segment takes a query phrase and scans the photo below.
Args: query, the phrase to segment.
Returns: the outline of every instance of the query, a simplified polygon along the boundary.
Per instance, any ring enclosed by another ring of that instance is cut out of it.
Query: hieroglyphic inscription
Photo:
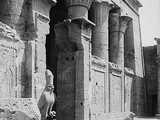
[[[14,89],[16,86],[17,75],[16,70],[17,72],[16,65],[16,50],[8,47],[6,47],[2,45],[0,45],[0,57],[1,55],[0,60],[0,94],[1,94],[0,98],[13,97],[15,97],[15,93]]]
[[[127,112],[131,110],[131,106],[130,108],[131,104],[131,92],[132,82],[133,78],[129,76],[126,75],[125,78],[125,111],[127,111]]]
[[[76,62],[75,53],[73,52],[65,52],[60,54],[59,53],[58,62],[58,72],[57,89],[57,104],[59,111],[57,113],[59,117],[56,119],[63,119],[63,118],[67,119],[74,120],[75,100],[75,82],[76,78],[75,63]],[[59,114],[64,113],[64,115],[62,116]]]
[[[91,103],[92,109],[92,119],[97,119],[97,117],[104,113],[104,87],[105,73],[101,71],[93,70],[93,76],[92,81],[93,79],[92,88],[92,98],[91,102],[93,103]]]
[[[34,94],[37,99],[39,99],[40,96],[44,87],[45,83],[44,84],[45,78],[46,62],[46,50],[45,46],[46,40],[46,36],[49,32],[49,18],[42,14],[36,11],[35,14],[35,25],[36,33],[37,37],[35,43],[35,68],[34,85]]]
[[[110,73],[110,111],[113,112],[121,112],[121,77],[115,75]]]

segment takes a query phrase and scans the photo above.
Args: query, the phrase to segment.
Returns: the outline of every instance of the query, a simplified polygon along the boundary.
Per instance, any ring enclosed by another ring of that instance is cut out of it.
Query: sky
[[[160,0],[138,0],[142,3],[143,7],[141,8],[140,9],[140,21],[141,27],[142,41],[142,45],[145,46],[150,46],[156,44],[156,42],[154,40],[155,37],[159,37],[160,39]]]

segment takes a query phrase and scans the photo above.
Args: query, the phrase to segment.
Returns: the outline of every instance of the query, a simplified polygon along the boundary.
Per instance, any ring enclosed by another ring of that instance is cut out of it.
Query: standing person
[[[54,77],[51,71],[47,69],[45,73],[46,77],[46,85],[44,89],[38,102],[38,106],[41,114],[41,120],[53,120],[53,118],[54,118],[56,114],[55,111],[52,111],[52,108],[55,102],[55,95],[53,91],[54,91],[54,87],[53,83]]]

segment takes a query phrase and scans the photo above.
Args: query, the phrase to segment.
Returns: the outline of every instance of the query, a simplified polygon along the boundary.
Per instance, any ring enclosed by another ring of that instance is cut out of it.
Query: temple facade
[[[111,117],[121,117],[126,116],[130,111],[138,115],[142,115],[145,111],[145,93],[143,56],[142,51],[140,26],[138,9],[143,5],[137,0],[60,0],[56,1],[52,0],[1,0],[0,9],[1,7],[0,16],[0,66],[0,99],[24,99],[28,98],[33,99],[37,102],[45,86],[45,72],[46,68],[51,70],[54,75],[55,80],[54,81],[56,97],[56,103],[53,109],[55,108],[57,120],[87,120],[114,119]]]

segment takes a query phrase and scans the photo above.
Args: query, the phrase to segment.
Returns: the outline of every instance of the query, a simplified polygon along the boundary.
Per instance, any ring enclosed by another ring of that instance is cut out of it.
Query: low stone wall
[[[41,120],[41,117],[37,104],[34,99],[30,98],[3,98],[5,99],[0,99],[0,120]]]

